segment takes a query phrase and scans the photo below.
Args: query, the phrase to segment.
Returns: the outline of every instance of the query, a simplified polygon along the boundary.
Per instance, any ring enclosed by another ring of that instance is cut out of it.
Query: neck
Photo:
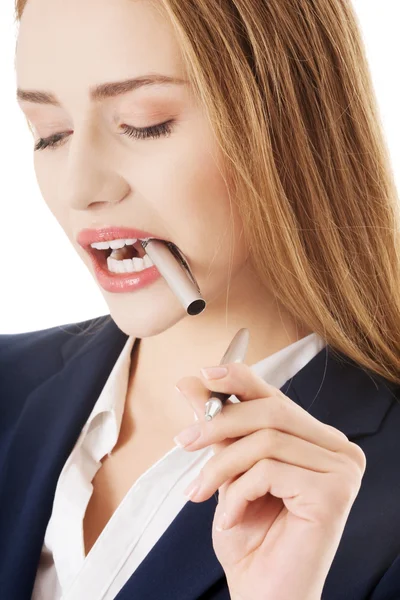
[[[193,411],[175,389],[175,385],[183,376],[200,376],[199,368],[218,365],[230,342],[239,329],[245,327],[249,329],[250,337],[245,363],[251,365],[312,333],[309,329],[303,327],[292,318],[270,293],[253,287],[242,287],[240,293],[230,295],[229,302],[224,298],[208,303],[205,311],[197,316],[186,316],[175,324],[158,335],[137,339],[133,349],[127,401],[132,409],[143,416],[157,414],[174,428],[184,427],[194,422]]]

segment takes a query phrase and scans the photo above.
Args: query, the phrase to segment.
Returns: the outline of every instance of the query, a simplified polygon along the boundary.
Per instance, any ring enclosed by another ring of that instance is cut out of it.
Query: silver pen
[[[202,298],[199,286],[190,268],[186,258],[177,246],[172,243],[153,238],[148,238],[140,241],[142,247],[148,255],[188,314],[194,316],[199,314],[206,308],[206,301]]]
[[[206,301],[202,298],[199,286],[191,270],[187,259],[175,244],[154,238],[149,238],[140,241],[141,245],[168,284],[175,295],[185,309],[188,315],[198,315],[206,308]],[[221,360],[220,364],[226,364],[230,362],[243,362],[247,351],[249,340],[249,332],[248,328],[242,328],[235,335]],[[210,392],[209,399],[205,405],[205,419],[209,421],[220,412],[231,394],[216,392]]]
[[[242,328],[236,333],[221,360],[220,365],[235,362],[243,362],[247,352],[249,340],[249,330],[246,328]],[[231,394],[210,391],[209,399],[205,405],[205,420],[210,421],[220,412]]]

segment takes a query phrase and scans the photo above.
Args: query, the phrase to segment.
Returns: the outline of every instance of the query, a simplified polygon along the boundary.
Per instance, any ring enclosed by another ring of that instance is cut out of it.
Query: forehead
[[[67,92],[72,83],[77,88],[80,82],[86,88],[101,81],[121,80],[139,75],[144,72],[159,72],[173,76],[184,76],[182,60],[172,27],[168,19],[154,1],[144,0],[28,0],[26,7],[19,26],[15,60],[18,87],[56,90],[61,93],[63,89]]]

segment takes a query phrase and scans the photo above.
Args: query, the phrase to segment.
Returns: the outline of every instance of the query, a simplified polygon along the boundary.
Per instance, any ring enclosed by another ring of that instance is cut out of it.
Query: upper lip
[[[80,231],[77,237],[77,241],[79,245],[86,249],[94,242],[108,241],[116,239],[144,239],[148,238],[163,239],[150,232],[142,230],[131,228],[115,226],[108,227],[104,227],[97,229],[89,229],[87,228]]]

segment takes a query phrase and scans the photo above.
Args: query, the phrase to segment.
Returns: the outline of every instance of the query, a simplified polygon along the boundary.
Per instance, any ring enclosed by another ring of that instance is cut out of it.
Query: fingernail
[[[209,380],[212,379],[217,379],[222,378],[226,376],[229,370],[225,367],[211,367],[209,368],[204,368],[200,369],[201,372],[204,377]]]
[[[186,398],[186,397],[183,393],[178,386],[175,385],[175,389]],[[194,410],[193,413],[195,421],[198,421],[199,419],[199,418]]]
[[[227,526],[228,518],[227,513],[224,512],[221,518],[216,524],[216,530],[220,532],[229,528]]]
[[[180,388],[176,385],[175,384],[175,388],[185,399],[186,397],[186,396]]]
[[[173,438],[175,443],[180,447],[184,447],[195,441],[200,435],[201,431],[199,424],[197,423],[185,429],[179,434]]]
[[[194,497],[201,487],[202,473],[200,473],[189,485],[184,491],[184,494],[189,498],[190,498]]]

